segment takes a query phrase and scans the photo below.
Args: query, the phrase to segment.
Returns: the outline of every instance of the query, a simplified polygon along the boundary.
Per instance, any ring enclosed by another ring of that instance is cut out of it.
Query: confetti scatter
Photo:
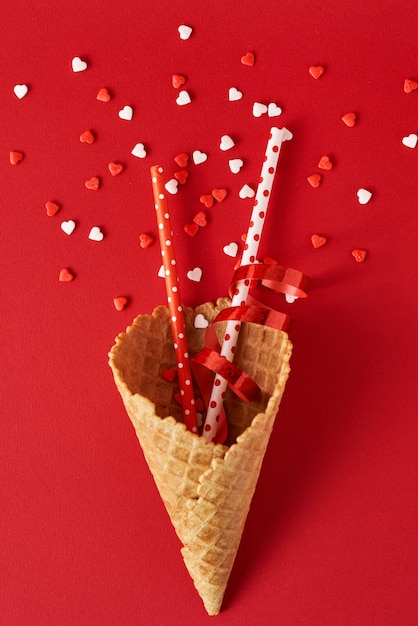
[[[402,138],[402,144],[407,147],[413,149],[416,147],[418,140],[418,135],[414,133],[409,134],[409,135]]]
[[[311,242],[313,247],[315,248],[319,248],[323,246],[327,243],[327,239],[323,236],[318,234],[313,234],[311,237]]]
[[[137,143],[134,147],[131,152],[132,155],[138,158],[144,158],[148,155],[147,154],[145,147],[143,143]]]
[[[410,79],[405,79],[403,88],[405,93],[410,93],[417,89],[418,87],[418,82],[414,80]]]
[[[220,150],[225,151],[232,149],[235,145],[235,143],[232,138],[228,135],[222,135],[220,143],[220,147],[219,145]]]
[[[22,161],[24,157],[23,153],[19,151],[10,151],[9,156],[10,163],[13,165],[16,165]]]
[[[167,181],[167,183],[165,184],[165,188],[171,195],[177,194],[178,190],[178,180],[174,178]]]
[[[189,93],[185,90],[181,90],[178,95],[176,99],[176,103],[180,106],[184,106],[191,103],[191,98]]]
[[[72,60],[72,64],[71,62],[73,72],[78,73],[86,70],[88,66],[86,62],[79,57],[74,57]]]
[[[214,198],[212,194],[204,194],[200,196],[200,201],[206,208],[210,208],[212,207],[214,202]]]
[[[186,234],[192,237],[194,237],[197,233],[199,230],[199,225],[195,223],[191,223],[193,224],[187,224],[184,226],[184,230]]]
[[[243,98],[243,94],[241,91],[234,87],[231,87],[228,92],[228,98],[230,102],[234,101],[238,101]]]
[[[94,176],[86,181],[85,182],[85,186],[88,190],[92,190],[95,191],[99,189],[100,185],[100,180],[98,177]]]
[[[258,118],[267,113],[268,113],[268,106],[262,103],[256,102],[253,105],[252,112],[254,117]]]
[[[223,252],[228,256],[233,257],[233,258],[237,256],[238,250],[238,244],[235,242],[231,242],[223,247]]]
[[[201,164],[205,162],[207,160],[208,156],[206,153],[202,152],[199,150],[195,150],[192,154],[193,161],[195,165]]]
[[[372,196],[372,194],[369,190],[362,188],[360,188],[357,192],[357,194],[358,202],[363,205],[367,204],[370,200]]]
[[[199,313],[195,316],[194,321],[194,327],[197,329],[204,329],[208,328],[209,324],[208,320],[207,320],[203,314]]]
[[[52,201],[48,201],[45,205],[47,215],[51,217],[55,215],[60,209],[60,205],[57,203]]]
[[[98,226],[93,226],[95,227],[92,227],[89,233],[88,238],[93,241],[99,242],[103,240],[104,236],[103,232],[101,230]]]
[[[317,80],[318,79],[322,76],[325,70],[325,68],[321,65],[319,65],[315,66],[313,65],[309,67],[309,73],[313,78]]]
[[[356,261],[356,262],[360,263],[364,261],[366,257],[367,253],[368,252],[364,249],[355,249],[353,250],[352,251],[352,255]]]
[[[227,196],[228,193],[226,189],[222,188],[218,188],[220,189],[213,189],[212,191],[212,195],[218,202],[222,202]]]
[[[100,88],[98,93],[97,94],[96,99],[98,100],[106,103],[110,101],[111,100],[111,96],[109,91],[108,89],[103,87],[104,88]]]
[[[241,63],[244,65],[252,67],[255,63],[255,56],[253,52],[247,52],[246,54],[241,57]]]
[[[16,84],[13,89],[14,93],[18,99],[23,99],[27,94],[29,90],[28,86],[25,84]]]
[[[189,158],[189,155],[186,153],[181,153],[174,157],[174,160],[179,167],[183,168],[187,167]]]
[[[199,267],[195,267],[195,268],[187,272],[187,278],[192,281],[195,282],[200,282],[202,278],[203,273],[201,268]]]
[[[121,311],[127,306],[128,302],[128,298],[124,296],[121,296],[114,298],[113,301],[114,306],[117,311]]]
[[[354,112],[350,112],[345,114],[342,116],[342,121],[349,127],[354,127],[356,123],[356,115]]]
[[[62,282],[70,282],[74,279],[74,275],[68,268],[64,268],[60,270],[59,277],[59,281]]]
[[[141,233],[139,236],[139,240],[141,248],[146,249],[154,242],[154,238],[150,235],[146,233]]]
[[[173,74],[172,77],[172,83],[173,87],[177,89],[184,85],[186,82],[186,77],[182,75],[177,74]]]
[[[255,192],[248,184],[244,184],[240,191],[239,192],[239,196],[241,199],[252,198],[255,196]]]
[[[313,188],[317,188],[320,186],[322,178],[320,174],[313,174],[308,177],[307,180],[309,183]]]
[[[113,177],[117,176],[124,171],[124,167],[122,164],[113,162],[109,162],[108,167],[109,171]]]
[[[186,170],[181,170],[174,173],[175,180],[176,179],[180,184],[184,185],[186,183],[188,176],[188,171]]]
[[[238,174],[242,168],[244,164],[243,160],[239,159],[231,159],[233,160],[229,160],[229,165],[230,169],[233,174]]]
[[[268,117],[276,117],[281,115],[283,111],[282,112],[282,108],[275,103],[274,104],[273,102],[268,104],[267,111]]]
[[[80,136],[80,142],[90,144],[94,143],[95,139],[95,137],[92,132],[91,130],[85,130]]]
[[[179,35],[181,40],[188,40],[190,37],[193,31],[192,27],[183,24],[178,27],[178,29]]]
[[[327,155],[323,155],[320,159],[318,163],[318,167],[321,169],[328,171],[332,169],[333,168],[333,164],[330,159]]]
[[[207,216],[205,212],[201,211],[194,216],[193,221],[194,223],[200,227],[205,227],[207,224]]]
[[[119,118],[126,121],[131,121],[133,118],[133,109],[130,105],[125,105],[118,113]]]
[[[76,224],[74,220],[69,220],[67,221],[63,221],[61,224],[61,228],[64,233],[68,235],[68,236],[72,234],[76,227]]]

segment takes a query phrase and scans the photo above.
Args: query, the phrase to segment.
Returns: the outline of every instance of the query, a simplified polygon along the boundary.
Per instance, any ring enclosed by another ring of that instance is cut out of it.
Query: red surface
[[[0,389],[1,403],[0,620],[3,626],[146,624],[310,625],[416,625],[418,609],[417,520],[416,313],[418,150],[402,146],[401,138],[417,131],[418,90],[406,95],[402,89],[405,78],[418,80],[418,17],[413,3],[373,2],[197,2],[39,3],[22,0],[2,7],[0,222],[2,349]],[[179,546],[112,380],[106,357],[115,337],[140,312],[148,312],[165,300],[157,242],[147,249],[139,247],[140,233],[156,234],[148,167],[158,162],[175,173],[175,155],[199,149],[208,153],[207,163],[189,167],[189,181],[170,202],[184,303],[191,305],[226,294],[235,262],[221,248],[245,233],[252,200],[237,197],[242,184],[256,185],[270,125],[288,126],[295,138],[284,147],[260,251],[310,275],[314,284],[307,300],[279,306],[294,315],[292,371],[261,475],[221,615],[208,618],[180,558]],[[207,210],[209,224],[192,239],[182,229],[203,208],[199,197],[224,186],[229,197]],[[252,117],[252,102],[276,103],[284,109],[280,118]],[[183,74],[193,103],[179,108],[171,75]],[[231,155],[244,159],[245,167],[234,176],[226,164]],[[87,71],[73,74],[70,60],[77,55],[89,62]],[[220,136],[230,134],[237,144],[229,153],[219,151]],[[361,186],[374,192],[370,203],[361,207],[355,196]],[[180,41],[176,28],[184,22],[195,29],[189,41]],[[185,273],[198,265],[204,272],[200,284],[189,282]],[[137,142],[145,143],[149,156],[140,160],[129,153]],[[133,121],[121,121],[116,113],[126,104],[134,107]],[[87,239],[92,226],[100,226],[106,237],[99,243]],[[76,278],[68,284],[57,281],[61,268],[71,268]],[[70,237],[61,232],[60,223],[73,218],[78,225]],[[88,191],[83,183],[95,175],[102,179],[99,191]],[[19,101],[13,93],[14,84],[29,85],[29,94]],[[357,264],[350,252],[357,247],[367,249],[366,261]],[[109,104],[95,99],[100,88],[108,87],[113,96]],[[90,128],[97,138],[92,145],[79,142],[79,135]],[[118,313],[112,298],[127,295],[130,305]],[[326,154],[335,165],[331,171],[318,170],[317,163]],[[308,72],[310,65],[324,65],[325,73],[316,81]],[[310,240],[312,234],[325,235],[327,244],[315,250]],[[229,87],[241,89],[243,100],[228,103]],[[111,160],[126,167],[116,178],[107,171]],[[251,50],[256,55],[254,67],[242,65],[240,58]],[[48,218],[45,202],[60,202],[60,212]],[[357,124],[349,129],[340,118],[353,110]],[[23,151],[24,161],[10,165],[9,151]],[[309,186],[308,175],[322,173],[320,188]]]

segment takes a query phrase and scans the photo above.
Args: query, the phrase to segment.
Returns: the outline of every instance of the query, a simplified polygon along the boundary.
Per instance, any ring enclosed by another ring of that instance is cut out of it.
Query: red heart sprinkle
[[[185,84],[186,80],[186,79],[183,75],[179,75],[176,74],[172,75],[172,84],[174,88],[178,88]]]
[[[209,208],[213,206],[214,199],[213,195],[209,194],[205,194],[200,197],[200,202],[205,205],[206,208]]]
[[[316,66],[310,66],[309,68],[309,72],[312,77],[316,79],[318,79],[324,72],[324,67],[320,65]]]
[[[353,127],[355,125],[356,121],[356,114],[352,112],[346,114],[342,117],[342,121],[349,127]]]
[[[96,97],[99,101],[108,102],[111,100],[111,97],[109,92],[107,88],[101,88],[98,93]]]
[[[91,130],[85,130],[80,136],[80,141],[88,144],[92,144],[95,140],[95,138]]]
[[[207,224],[207,219],[206,212],[205,214],[202,210],[201,212],[199,212],[194,216],[193,221],[196,224],[201,227],[205,227]]]
[[[116,176],[120,174],[123,170],[124,169],[123,165],[118,163],[111,162],[108,164],[108,168],[112,176]]]
[[[314,174],[310,176],[307,179],[309,183],[312,187],[317,188],[320,186],[321,180],[321,175],[319,174]]]
[[[175,380],[177,373],[176,368],[173,367],[168,369],[161,371],[161,376],[167,381],[171,383]]]
[[[86,181],[85,184],[86,188],[90,190],[98,190],[100,183],[99,178],[97,177],[92,177],[92,178]]]
[[[174,158],[174,159],[178,166],[183,168],[187,167],[189,156],[187,153],[182,153],[178,155]]]
[[[144,249],[148,248],[152,243],[153,243],[154,239],[153,237],[145,233],[139,234],[140,246]]]
[[[184,230],[189,236],[194,237],[197,233],[199,229],[199,225],[195,223],[191,223],[193,224],[187,224],[184,226]]]
[[[363,249],[354,249],[352,252],[352,254],[356,261],[360,263],[364,261],[365,257],[366,257],[367,251]]]
[[[65,269],[61,269],[59,276],[59,281],[62,282],[70,282],[73,280],[74,276],[67,268],[63,268]]]
[[[121,296],[113,299],[113,303],[117,311],[122,311],[126,306],[128,302],[128,298],[123,296]]]
[[[418,82],[414,80],[410,79],[405,79],[404,84],[404,92],[406,93],[410,93],[416,89],[418,88]]]
[[[325,237],[318,234],[313,234],[311,237],[311,241],[314,248],[318,248],[326,244],[327,241]]]
[[[179,183],[181,184],[185,184],[186,181],[188,176],[188,171],[186,170],[181,170],[179,171],[174,173],[174,176]]]
[[[15,165],[19,163],[23,158],[23,153],[19,151],[10,151],[10,163],[13,165]]]
[[[226,198],[227,194],[227,190],[222,188],[220,189],[216,189],[212,190],[212,196],[219,202],[221,202]]]
[[[48,216],[52,216],[56,214],[59,211],[60,207],[61,206],[56,203],[51,201],[47,201],[45,205],[46,211]]]
[[[328,171],[332,169],[333,165],[328,156],[322,156],[318,164],[318,166],[319,168],[324,170],[328,170]]]
[[[255,58],[254,53],[250,52],[249,52],[242,56],[241,59],[242,64],[249,66],[253,66],[255,62]]]

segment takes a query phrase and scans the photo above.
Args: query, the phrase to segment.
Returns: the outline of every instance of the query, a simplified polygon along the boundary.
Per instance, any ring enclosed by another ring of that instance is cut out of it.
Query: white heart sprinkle
[[[260,117],[264,114],[268,112],[268,108],[267,105],[257,102],[256,101],[253,105],[253,116],[256,117]]]
[[[175,178],[171,179],[165,184],[165,189],[171,194],[176,194],[178,191],[178,182]]]
[[[193,161],[195,165],[200,164],[206,161],[208,157],[207,154],[198,150],[195,150],[192,155]]]
[[[145,147],[143,143],[137,143],[131,152],[132,155],[137,157],[140,158],[145,158],[147,153],[146,152]]]
[[[282,130],[282,140],[285,141],[292,140],[293,138],[293,134],[286,128],[284,127],[280,130]]]
[[[244,164],[244,162],[240,159],[231,159],[233,160],[229,160],[229,166],[232,173],[236,174],[240,171]]]
[[[200,282],[200,281],[202,277],[202,269],[198,267],[195,267],[194,269],[187,272],[187,278],[192,281],[196,282]]]
[[[297,296],[289,294],[285,294],[285,298],[287,302],[291,304],[297,300],[298,298]]]
[[[418,140],[418,135],[414,133],[411,133],[410,135],[403,137],[402,142],[403,145],[412,149],[416,147]]]
[[[67,221],[63,221],[61,224],[61,228],[65,234],[66,233],[67,235],[71,235],[74,230],[76,226],[75,222],[73,220],[69,220]]]
[[[273,117],[278,116],[282,114],[282,110],[278,105],[274,103],[270,103],[268,106],[268,115],[269,117]]]
[[[232,148],[235,144],[231,137],[227,135],[225,135],[221,137],[221,139],[220,146],[219,146],[222,151],[226,151]]]
[[[233,87],[229,89],[229,95],[228,93],[229,101],[237,101],[239,100],[243,97],[243,93],[234,87]]]
[[[133,109],[131,106],[127,105],[117,113],[120,119],[129,121],[132,120],[133,116]]]
[[[92,227],[88,236],[89,239],[97,242],[102,241],[104,236],[102,232],[99,227],[95,226],[96,227]]]
[[[238,245],[236,242],[232,242],[229,244],[224,246],[223,248],[223,252],[227,255],[231,257],[236,257],[238,252]]]
[[[28,91],[28,86],[24,84],[16,84],[13,90],[16,96],[20,99],[24,98],[27,95]]]
[[[157,275],[161,278],[165,278],[165,272],[164,265],[161,265],[160,267]]]
[[[179,35],[182,40],[188,40],[191,35],[193,30],[190,26],[184,25],[180,25],[178,28]]]
[[[181,92],[180,90],[178,97],[176,98],[176,102],[179,106],[183,106],[188,104],[191,103],[191,98],[189,94],[186,90],[182,90]]]
[[[205,318],[203,314],[199,313],[195,316],[194,323],[194,327],[197,329],[204,329],[208,327],[209,323],[207,319]]]
[[[255,192],[248,184],[244,184],[244,185],[239,192],[239,197],[243,199],[247,198],[251,198],[255,196]]]
[[[87,63],[80,58],[75,56],[72,60],[72,68],[73,72],[81,72],[87,69]]]
[[[357,195],[359,203],[363,205],[368,203],[372,196],[371,192],[363,188],[361,188],[357,191]]]

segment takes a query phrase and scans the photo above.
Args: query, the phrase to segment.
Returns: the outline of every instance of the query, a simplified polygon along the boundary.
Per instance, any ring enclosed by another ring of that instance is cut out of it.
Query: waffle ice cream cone
[[[119,335],[109,355],[115,382],[134,427],[148,465],[176,532],[183,545],[181,551],[184,561],[207,611],[211,616],[219,613],[227,584],[240,541],[270,435],[289,372],[289,362],[292,346],[285,332],[250,324],[242,324],[234,362],[258,383],[262,391],[257,400],[248,404],[237,398],[228,390],[224,401],[228,419],[228,439],[225,445],[208,443],[201,437],[188,431],[182,421],[181,407],[175,402],[176,383],[170,383],[161,376],[161,372],[176,365],[168,309],[161,305],[150,315],[139,315],[125,333]],[[210,323],[220,310],[231,304],[225,297],[215,304],[207,303],[195,309],[184,309],[190,356],[204,348],[204,330],[194,328],[195,315],[202,314]],[[222,336],[223,325],[219,324],[219,336]]]

